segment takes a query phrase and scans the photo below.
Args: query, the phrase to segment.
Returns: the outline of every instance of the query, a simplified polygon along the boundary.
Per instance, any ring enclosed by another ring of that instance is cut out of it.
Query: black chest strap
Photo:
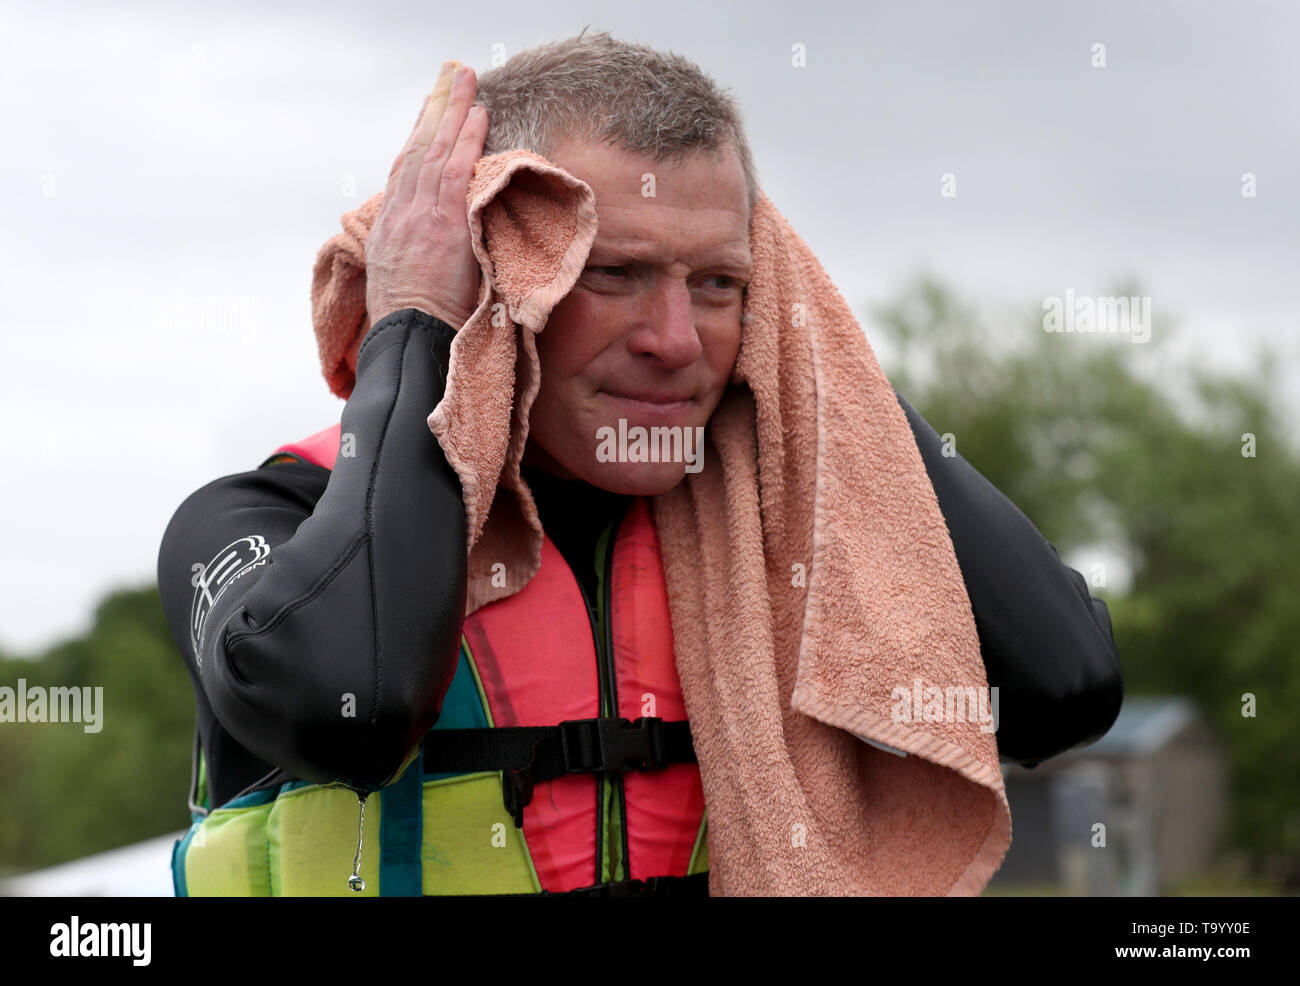
[[[423,769],[427,773],[503,770],[503,802],[518,828],[522,828],[523,807],[530,803],[535,785],[571,773],[649,770],[675,763],[697,762],[687,721],[667,721],[657,717],[644,717],[631,721],[616,716],[564,721],[556,726],[483,728],[432,730],[426,735],[423,754]]]

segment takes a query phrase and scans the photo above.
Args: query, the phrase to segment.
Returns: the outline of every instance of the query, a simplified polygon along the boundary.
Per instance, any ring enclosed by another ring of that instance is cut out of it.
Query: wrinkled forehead
[[[684,222],[667,229],[650,224],[642,228],[634,219],[601,217],[587,262],[598,265],[617,265],[639,263],[660,267],[672,264],[686,264],[693,270],[707,269],[745,279],[752,275],[753,261],[747,228],[721,228],[714,224],[692,225]]]
[[[649,262],[674,260],[695,263],[723,263],[742,269],[751,265],[749,230],[751,217],[746,179],[738,155],[729,147],[718,150],[691,150],[663,161],[608,145],[569,139],[549,156],[555,163],[588,184],[593,190],[598,220],[595,248],[627,254],[627,258]]]

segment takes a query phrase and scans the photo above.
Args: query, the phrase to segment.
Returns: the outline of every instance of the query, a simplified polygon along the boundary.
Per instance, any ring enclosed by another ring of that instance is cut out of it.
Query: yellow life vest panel
[[[297,780],[244,794],[215,809],[206,803],[206,766],[196,742],[196,779],[190,797],[192,826],[174,847],[172,869],[177,896],[408,895],[707,893],[707,819],[674,658],[667,595],[649,500],[639,496],[597,542],[599,589],[592,620],[583,588],[550,538],[544,536],[540,570],[520,592],[481,608],[464,621],[458,666],[437,722],[397,780],[366,798],[359,818],[357,794],[345,788]],[[340,438],[337,425],[277,450],[332,469]],[[465,769],[489,753],[498,758],[509,749],[514,767]],[[348,889],[360,829],[365,838],[359,872],[365,890]],[[613,769],[592,770],[603,759]]]

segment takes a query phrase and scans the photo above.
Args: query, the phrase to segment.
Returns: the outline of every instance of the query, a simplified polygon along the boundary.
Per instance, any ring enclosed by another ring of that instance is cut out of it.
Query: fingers
[[[475,164],[482,155],[484,145],[489,128],[488,114],[482,106],[474,105],[470,109],[453,151],[442,171],[437,192],[438,201],[463,208]],[[417,200],[423,189],[425,177],[421,176],[421,189],[417,191]]]
[[[412,154],[422,158],[437,131],[453,85],[454,71],[462,67],[460,63],[453,59],[445,63],[430,95],[428,107],[418,123],[411,140]]]
[[[419,112],[412,128],[412,132],[413,134],[423,118],[425,110],[431,97],[431,94],[426,94],[424,98]],[[408,144],[410,139],[408,136]]]
[[[407,143],[395,159],[389,175],[384,194],[384,203],[391,201],[397,184],[397,179],[410,139],[409,135]],[[431,96],[426,94],[416,121],[413,126],[412,133],[419,124],[428,106]]]
[[[385,202],[409,200],[413,196],[424,156],[440,122],[450,90],[453,70],[461,63],[453,59],[444,63],[431,93],[426,97],[410,137],[394,162],[385,193]]]
[[[477,156],[470,157],[476,131],[483,130],[477,141],[480,153],[486,133],[486,114],[475,113],[469,127],[466,122],[477,90],[477,80],[472,68],[463,65],[461,77],[454,82],[435,136],[429,146],[413,194],[423,207],[436,208],[442,196],[444,171],[449,171],[448,183],[459,183],[462,201],[470,170]]]

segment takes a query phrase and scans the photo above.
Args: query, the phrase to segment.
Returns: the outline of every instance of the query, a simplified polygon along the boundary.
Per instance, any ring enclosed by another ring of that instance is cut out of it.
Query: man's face
[[[716,159],[711,152],[694,152],[668,163],[603,145],[569,140],[553,150],[548,159],[587,183],[594,192],[599,228],[584,271],[572,290],[557,304],[536,340],[541,368],[540,387],[532,408],[523,464],[623,494],[657,495],[679,484],[691,464],[678,454],[677,461],[603,461],[612,445],[602,427],[618,432],[621,417],[631,446],[635,428],[672,427],[692,444],[677,446],[698,456],[696,427],[705,425],[722,398],[739,350],[744,289],[752,275],[747,187],[739,157],[729,147]],[[647,174],[654,175],[654,196],[643,196]]]

